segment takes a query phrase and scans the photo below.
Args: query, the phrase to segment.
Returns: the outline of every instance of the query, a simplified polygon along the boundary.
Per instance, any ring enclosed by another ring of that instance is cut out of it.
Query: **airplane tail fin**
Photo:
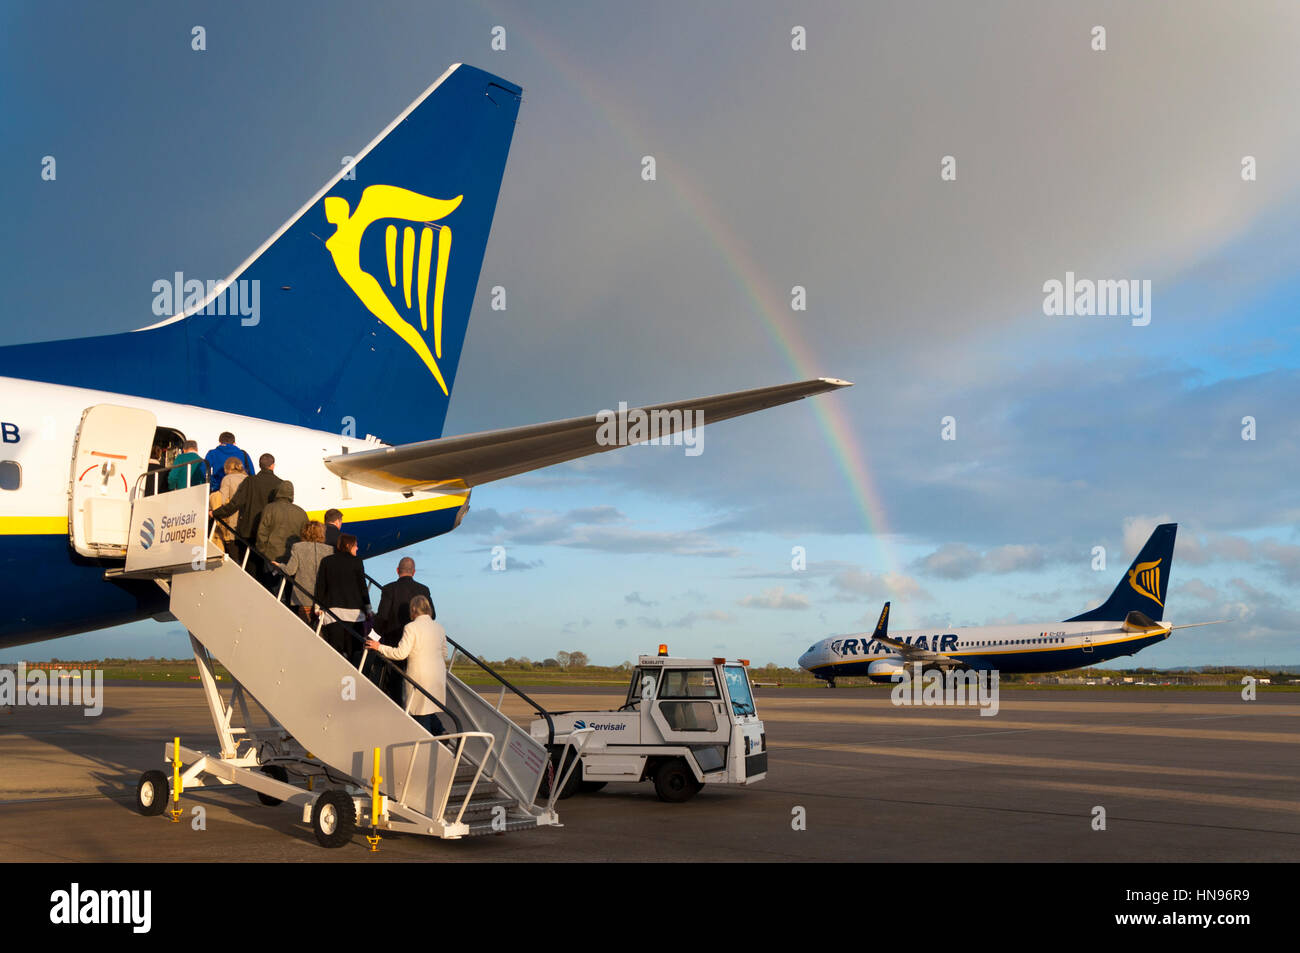
[[[441,436],[520,102],[520,88],[480,70],[457,63],[444,74],[222,283],[165,274],[154,286],[154,313],[176,315],[137,332],[0,348],[0,374],[201,406],[322,430],[376,435],[393,444]]]
[[[873,640],[886,636],[888,633],[888,617],[890,609],[890,602],[886,601],[883,607],[873,634]]]
[[[1132,612],[1140,613],[1146,620],[1157,622],[1162,620],[1170,573],[1177,527],[1174,522],[1157,526],[1107,601],[1095,608],[1065,621],[1124,621]]]

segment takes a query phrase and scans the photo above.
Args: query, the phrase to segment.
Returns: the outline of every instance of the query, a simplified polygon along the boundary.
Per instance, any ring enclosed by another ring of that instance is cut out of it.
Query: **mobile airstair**
[[[498,709],[510,690],[550,722],[547,712],[450,638],[450,645],[502,684],[495,706],[448,671],[446,699],[436,699],[387,660],[364,651],[361,640],[347,659],[285,602],[283,576],[278,595],[251,573],[261,556],[248,547],[242,563],[224,554],[214,540],[206,483],[168,492],[146,493],[142,486],[153,474],[142,476],[133,498],[125,567],[107,572],[113,578],[152,578],[169,596],[171,613],[188,629],[202,687],[216,729],[217,751],[202,750],[173,737],[162,752],[169,771],[146,771],[137,787],[137,807],[144,814],[179,814],[182,793],[201,787],[238,785],[253,790],[265,805],[285,803],[300,809],[323,846],[343,846],[362,827],[374,849],[384,831],[415,833],[449,839],[558,825],[554,796],[535,804],[539,786],[553,766],[546,747]],[[431,736],[364,673],[378,663],[433,701],[449,734]],[[214,666],[218,660],[233,680],[226,695]],[[549,792],[559,792],[563,779],[547,778]],[[250,703],[266,715],[255,726]]]

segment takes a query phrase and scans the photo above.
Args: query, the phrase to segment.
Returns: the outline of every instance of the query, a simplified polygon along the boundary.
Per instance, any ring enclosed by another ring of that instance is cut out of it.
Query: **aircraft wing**
[[[923,662],[938,665],[959,665],[960,663],[947,656],[916,647],[910,644],[888,636],[874,635],[873,639],[878,641],[896,651],[907,662]]]
[[[917,647],[901,640],[887,636],[890,602],[885,602],[876,627],[870,638],[894,650],[907,662],[922,662],[940,666],[960,664],[949,657]]]
[[[962,664],[950,657],[915,647],[895,639],[887,638],[880,641],[895,650],[907,662],[921,662],[938,666],[956,666]]]
[[[444,438],[327,457],[324,462],[329,471],[350,482],[377,489],[392,491],[461,489],[618,448],[625,444],[608,438],[612,435],[633,434],[637,420],[655,420],[659,438],[692,428],[698,410],[705,424],[724,420],[851,385],[848,381],[822,378],[676,402],[506,429]]]

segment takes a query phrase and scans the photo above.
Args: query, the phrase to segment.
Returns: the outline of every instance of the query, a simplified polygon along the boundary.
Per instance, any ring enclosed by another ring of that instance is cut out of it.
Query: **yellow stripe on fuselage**
[[[444,495],[430,498],[407,500],[398,503],[351,507],[343,510],[346,522],[365,522],[459,507],[465,503],[467,496]],[[68,535],[68,519],[66,515],[53,516],[0,516],[0,535]],[[308,518],[323,521],[325,510],[308,511]]]
[[[0,516],[0,535],[68,535],[68,519],[66,515],[58,516]]]
[[[466,502],[468,496],[443,495],[419,500],[407,500],[397,503],[355,507],[340,508],[344,514],[345,523],[363,522],[436,511],[449,508],[458,508]],[[325,510],[308,511],[308,519],[323,521]]]

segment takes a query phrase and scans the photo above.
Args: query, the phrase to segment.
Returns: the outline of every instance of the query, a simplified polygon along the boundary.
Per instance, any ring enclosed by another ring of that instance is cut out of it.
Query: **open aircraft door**
[[[119,558],[126,556],[131,514],[131,495],[138,476],[146,471],[156,426],[155,414],[145,410],[102,404],[90,407],[84,412],[78,429],[73,457],[69,493],[69,535],[75,551],[83,556]]]

